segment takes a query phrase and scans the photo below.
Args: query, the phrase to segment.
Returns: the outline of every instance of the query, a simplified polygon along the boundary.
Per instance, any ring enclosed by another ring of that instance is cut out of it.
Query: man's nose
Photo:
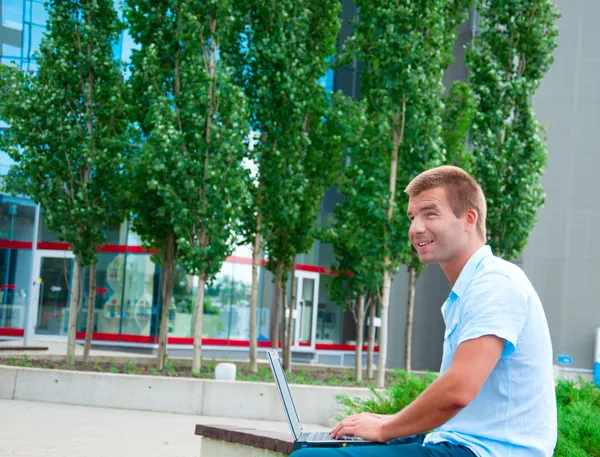
[[[409,235],[411,236],[419,234],[424,233],[425,229],[425,227],[420,218],[415,218],[411,221],[411,225],[409,231]]]

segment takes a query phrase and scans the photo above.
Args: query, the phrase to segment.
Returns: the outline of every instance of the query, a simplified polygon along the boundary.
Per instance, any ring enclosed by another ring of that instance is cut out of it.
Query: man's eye
[[[431,217],[436,215],[436,213],[432,212],[430,212],[426,214],[428,216],[426,217]]]

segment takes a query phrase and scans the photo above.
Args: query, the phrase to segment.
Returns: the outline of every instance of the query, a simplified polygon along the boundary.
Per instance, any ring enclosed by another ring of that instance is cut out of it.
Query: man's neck
[[[449,262],[440,265],[447,277],[451,285],[453,287],[465,265],[475,252],[486,244],[480,240],[474,240],[474,242],[470,244],[457,256]]]

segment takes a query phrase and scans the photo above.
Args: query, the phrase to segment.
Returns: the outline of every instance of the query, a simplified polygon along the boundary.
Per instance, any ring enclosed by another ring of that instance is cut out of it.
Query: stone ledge
[[[201,379],[70,371],[8,366],[0,365],[0,398],[9,399],[52,402],[88,406],[106,407],[246,419],[282,421],[286,419],[277,387],[274,383],[259,383],[255,382],[202,380]],[[335,417],[341,406],[336,398],[341,394],[353,397],[372,397],[372,392],[366,388],[290,385],[302,424],[316,424],[328,427],[335,423]]]
[[[206,448],[208,445],[212,450],[217,444],[210,441],[217,441],[234,445],[232,446],[225,446],[219,445],[220,448],[236,450],[238,456],[242,450],[245,457],[260,455],[290,455],[294,450],[293,440],[289,434],[266,431],[262,431],[254,429],[225,426],[213,426],[197,424],[195,431],[196,435],[202,436],[201,453],[201,457],[210,457]],[[274,454],[256,453],[256,450],[269,451]]]

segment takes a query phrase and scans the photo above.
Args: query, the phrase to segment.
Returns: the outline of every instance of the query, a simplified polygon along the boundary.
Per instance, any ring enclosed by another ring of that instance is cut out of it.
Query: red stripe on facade
[[[127,342],[136,343],[153,344],[157,342],[157,338],[151,336],[139,335],[121,334],[123,335],[104,333],[94,332],[92,335],[92,341],[119,342]],[[80,331],[76,333],[76,339],[82,340],[85,339],[85,331]]]
[[[19,337],[23,337],[24,335],[24,331],[23,329],[13,328],[0,328],[0,336]]]
[[[153,250],[148,251],[141,246],[132,246],[112,244],[108,244],[98,248],[98,252],[107,253],[118,253],[141,254],[151,254]],[[60,242],[38,242],[37,247],[42,250],[47,250],[68,251],[72,247],[68,243]],[[31,249],[31,243],[29,243],[29,249]]]
[[[150,254],[154,253],[154,249],[148,250],[141,246],[135,246],[112,244],[108,244],[98,248],[98,252],[104,253],[133,254]],[[63,242],[37,242],[37,249],[43,250],[64,251],[71,251],[71,244]],[[336,275],[339,273],[326,267],[304,264],[296,264],[296,270],[317,273],[325,275]],[[32,250],[32,242],[12,240],[0,240],[0,249],[19,249]],[[225,261],[239,264],[252,265],[252,259],[238,256],[228,256]],[[267,264],[268,259],[260,259],[259,264],[262,268]]]
[[[92,336],[92,341],[141,343],[150,344],[154,344],[158,342],[157,337],[127,334],[112,334],[95,332]],[[231,340],[215,338],[202,338],[202,346],[249,347],[249,340]],[[342,344],[318,343],[314,346],[316,350],[355,351],[355,345]],[[24,337],[24,330],[16,328],[0,328],[0,336],[20,337]],[[168,343],[174,345],[193,345],[193,338],[189,337],[168,337]],[[271,341],[259,340],[256,345],[260,348],[271,348]],[[76,340],[85,340],[85,332],[79,330],[76,334]],[[374,351],[379,353],[379,347],[375,346]],[[300,343],[301,346],[310,346],[306,343]],[[362,351],[367,351],[367,347],[365,344]],[[280,341],[279,347],[282,346]]]
[[[31,250],[32,248],[32,242],[23,241],[7,240],[0,240],[0,249],[26,249]]]
[[[0,285],[0,290],[8,289],[11,290],[15,290],[16,288],[17,287],[13,284],[5,284],[1,286]]]

